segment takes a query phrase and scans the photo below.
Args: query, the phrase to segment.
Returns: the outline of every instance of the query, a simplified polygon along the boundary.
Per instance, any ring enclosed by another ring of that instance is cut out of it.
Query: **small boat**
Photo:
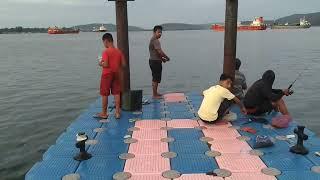
[[[55,26],[56,27],[49,27],[48,30],[48,34],[77,34],[81,31],[79,29],[63,28],[59,28]]]
[[[264,21],[263,17],[258,17],[254,19],[250,25],[243,25],[240,23],[239,22],[237,28],[238,30],[239,31],[254,31],[265,30],[267,29],[267,25],[264,22]],[[212,25],[211,29],[215,31],[223,31],[225,30],[225,26],[220,24],[216,24]]]
[[[106,32],[108,30],[104,27],[103,23],[99,28],[99,30],[97,31],[102,32]]]
[[[306,29],[311,27],[311,23],[308,21],[307,21],[305,17],[304,18],[300,18],[300,22],[297,24],[291,24],[287,23],[282,25],[280,24],[275,24],[271,26],[271,29]]]

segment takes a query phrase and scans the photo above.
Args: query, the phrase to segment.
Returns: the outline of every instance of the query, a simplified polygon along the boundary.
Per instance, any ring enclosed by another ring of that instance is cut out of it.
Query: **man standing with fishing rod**
[[[158,92],[158,88],[160,81],[161,83],[162,71],[162,63],[165,63],[171,59],[163,52],[159,39],[161,38],[162,34],[163,27],[158,25],[153,28],[153,35],[151,39],[150,38],[149,49],[150,56],[149,60],[149,64],[152,74],[152,82],[153,98],[158,99],[162,98],[162,95]]]
[[[246,107],[248,114],[255,115],[262,115],[273,110],[279,111],[283,115],[274,118],[275,122],[279,120],[286,122],[284,126],[288,125],[291,120],[292,120],[291,116],[283,99],[283,95],[289,96],[294,92],[290,90],[293,84],[290,85],[288,89],[274,89],[272,88],[275,78],[275,74],[272,70],[268,70],[263,74],[262,79],[257,81],[250,87],[245,96],[244,101],[244,106]]]

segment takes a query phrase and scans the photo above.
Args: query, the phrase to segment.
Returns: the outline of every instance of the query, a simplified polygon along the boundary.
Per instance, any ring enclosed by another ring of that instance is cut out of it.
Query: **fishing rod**
[[[296,79],[289,85],[288,90],[291,90],[292,87],[299,78],[300,76],[301,78],[302,72],[300,72]]]

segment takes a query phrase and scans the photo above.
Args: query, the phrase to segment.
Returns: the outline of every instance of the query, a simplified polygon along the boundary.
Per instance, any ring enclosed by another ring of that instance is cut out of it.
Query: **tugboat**
[[[271,26],[271,29],[306,29],[311,27],[311,23],[308,21],[307,21],[305,17],[304,18],[300,18],[300,23],[296,24],[291,24],[287,23],[282,25],[280,24],[275,24]]]
[[[265,30],[267,29],[267,25],[264,22],[264,21],[263,17],[258,17],[254,19],[250,25],[243,25],[240,23],[239,22],[237,28],[238,30],[239,31],[252,31]],[[223,31],[225,30],[225,26],[220,24],[216,24],[212,25],[211,29],[215,31]]]
[[[103,23],[99,28],[99,32],[106,32],[108,30],[104,27]]]
[[[59,28],[55,26],[56,27],[49,27],[48,30],[48,34],[77,34],[81,31],[78,29],[62,28]]]

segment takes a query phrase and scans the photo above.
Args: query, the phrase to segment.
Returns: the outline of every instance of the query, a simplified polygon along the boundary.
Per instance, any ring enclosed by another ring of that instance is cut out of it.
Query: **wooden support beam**
[[[224,59],[223,72],[233,77],[235,76],[235,61],[236,55],[237,35],[237,29],[238,9],[238,0],[226,0],[225,24],[225,29],[224,50]]]

